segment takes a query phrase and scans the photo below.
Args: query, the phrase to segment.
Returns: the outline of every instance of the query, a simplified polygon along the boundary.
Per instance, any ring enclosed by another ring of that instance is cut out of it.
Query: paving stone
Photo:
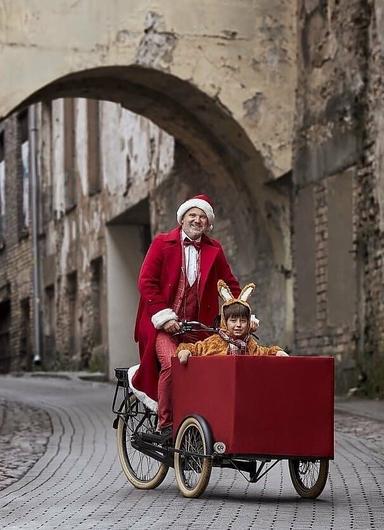
[[[19,401],[49,416],[51,429],[44,451],[32,467],[28,467],[28,460],[21,462],[21,478],[3,489],[0,495],[1,528],[9,530],[65,529],[106,530],[147,529],[153,527],[160,529],[245,529],[249,528],[266,529],[378,529],[384,527],[384,455],[381,449],[382,424],[363,418],[337,415],[336,456],[330,467],[329,479],[322,495],[316,501],[300,499],[295,492],[289,477],[287,462],[281,462],[257,484],[250,484],[238,473],[231,470],[214,469],[206,493],[199,499],[187,500],[179,494],[171,469],[162,485],[151,491],[136,490],[125,479],[118,460],[111,408],[113,386],[107,383],[83,382],[74,379],[24,378],[0,377],[0,399],[10,402]],[[29,437],[16,439],[15,448],[19,451],[28,451],[31,447]],[[13,462],[8,472],[17,473],[20,467]]]

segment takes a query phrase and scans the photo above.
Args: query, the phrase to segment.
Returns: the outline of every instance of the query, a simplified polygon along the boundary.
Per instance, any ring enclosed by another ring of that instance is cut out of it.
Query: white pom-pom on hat
[[[208,196],[204,194],[200,194],[195,196],[181,204],[177,211],[177,221],[181,225],[182,219],[186,212],[192,208],[196,207],[202,210],[206,215],[208,219],[209,225],[213,225],[214,218],[215,218],[212,205],[211,200]]]

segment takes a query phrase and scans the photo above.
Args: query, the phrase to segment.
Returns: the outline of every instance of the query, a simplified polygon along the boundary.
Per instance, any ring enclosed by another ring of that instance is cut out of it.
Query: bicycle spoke
[[[202,471],[202,457],[197,456],[189,453],[202,453],[203,451],[200,435],[195,426],[191,426],[186,432],[182,449],[188,454],[182,458],[182,466],[185,483],[189,488],[193,488],[198,483],[200,475]]]
[[[319,474],[319,461],[312,462],[308,461],[304,462],[302,461],[298,463],[298,470],[301,483],[307,488],[312,488],[316,482]]]
[[[144,481],[149,480],[156,474],[162,464],[151,457],[144,454],[132,447],[131,442],[131,437],[133,433],[148,432],[154,432],[156,423],[155,414],[145,412],[144,407],[141,403],[136,403],[131,410],[127,420],[126,437],[126,445],[127,459],[132,470],[137,477],[139,479]]]

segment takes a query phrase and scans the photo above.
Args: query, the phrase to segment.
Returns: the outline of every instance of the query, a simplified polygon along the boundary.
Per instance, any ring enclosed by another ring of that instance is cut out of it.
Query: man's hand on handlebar
[[[164,331],[171,334],[175,333],[179,331],[181,327],[181,324],[177,321],[173,319],[168,321],[164,324],[163,329]]]
[[[217,329],[212,327],[207,326],[201,322],[195,321],[184,321],[180,322],[174,319],[170,320],[163,325],[162,330],[170,334],[176,335],[180,335],[191,332],[202,332],[217,333]]]
[[[181,364],[186,364],[188,361],[188,359],[191,354],[192,353],[188,350],[180,350],[178,353],[178,357]]]

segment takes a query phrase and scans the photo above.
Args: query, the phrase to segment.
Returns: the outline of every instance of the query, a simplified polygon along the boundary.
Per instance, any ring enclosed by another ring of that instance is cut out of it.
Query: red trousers
[[[156,352],[160,365],[160,369],[158,385],[158,425],[161,430],[172,424],[172,396],[171,373],[171,358],[175,355],[177,347],[180,342],[195,342],[198,338],[190,338],[188,334],[180,335],[174,337],[163,331],[159,331],[156,340]],[[179,282],[178,290],[175,303],[173,309],[178,315],[181,314],[183,320],[196,320],[198,313],[198,281],[190,287],[185,281],[185,277],[181,274]]]
[[[178,340],[165,332],[159,330],[156,340],[156,352],[160,365],[160,369],[158,385],[158,425],[160,429],[163,429],[172,423],[172,396],[171,373],[171,359],[175,354],[178,344]]]

